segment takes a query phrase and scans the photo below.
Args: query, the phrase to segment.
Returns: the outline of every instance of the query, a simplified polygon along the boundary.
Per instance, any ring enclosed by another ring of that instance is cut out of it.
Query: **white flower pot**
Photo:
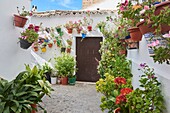
[[[51,84],[56,84],[57,80],[57,78],[55,77],[51,77]]]

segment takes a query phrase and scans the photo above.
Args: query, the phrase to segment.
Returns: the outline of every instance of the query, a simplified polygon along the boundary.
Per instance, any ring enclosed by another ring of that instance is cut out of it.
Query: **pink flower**
[[[163,37],[166,38],[170,38],[170,32],[169,30],[169,34],[164,34]]]
[[[153,47],[159,45],[159,40],[157,40],[155,41],[150,44],[148,44],[148,47]]]
[[[149,10],[150,9],[148,5],[147,7],[145,4],[144,9],[145,10]]]

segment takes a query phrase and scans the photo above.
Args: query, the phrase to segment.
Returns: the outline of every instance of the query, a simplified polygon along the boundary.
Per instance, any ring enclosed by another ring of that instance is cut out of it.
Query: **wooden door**
[[[97,63],[96,59],[100,60],[100,56],[101,57],[99,53],[99,50],[101,46],[100,45],[101,40],[102,42],[102,37],[86,37],[82,42],[82,38],[81,37],[77,37],[76,40],[76,54],[77,66],[78,70],[76,74],[77,76],[77,80],[80,81],[95,82],[99,80],[100,76],[97,72],[98,61]]]

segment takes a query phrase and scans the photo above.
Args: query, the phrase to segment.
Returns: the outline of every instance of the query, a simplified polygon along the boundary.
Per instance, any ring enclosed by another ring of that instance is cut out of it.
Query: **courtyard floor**
[[[78,82],[75,86],[65,85],[67,86],[61,85],[54,85],[52,86],[54,90],[51,95],[51,98],[46,96],[46,97],[43,98],[43,101],[42,106],[46,107],[47,113],[104,113],[100,110],[100,106],[99,108],[101,101],[100,103],[101,94],[96,92],[95,86],[96,85],[92,83]],[[40,111],[39,113],[41,113]]]

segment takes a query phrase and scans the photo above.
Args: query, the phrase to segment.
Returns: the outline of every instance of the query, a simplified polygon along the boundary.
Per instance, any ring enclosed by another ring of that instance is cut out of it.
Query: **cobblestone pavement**
[[[44,97],[43,100],[42,106],[46,107],[47,113],[103,113],[100,109],[100,100],[101,94],[97,93],[95,88],[95,84],[83,83],[76,83],[76,85],[75,86],[71,86],[67,85],[66,86],[62,85],[54,85],[52,86],[55,91],[52,92],[51,97],[52,98],[46,97]],[[39,113],[41,113],[40,111]]]

